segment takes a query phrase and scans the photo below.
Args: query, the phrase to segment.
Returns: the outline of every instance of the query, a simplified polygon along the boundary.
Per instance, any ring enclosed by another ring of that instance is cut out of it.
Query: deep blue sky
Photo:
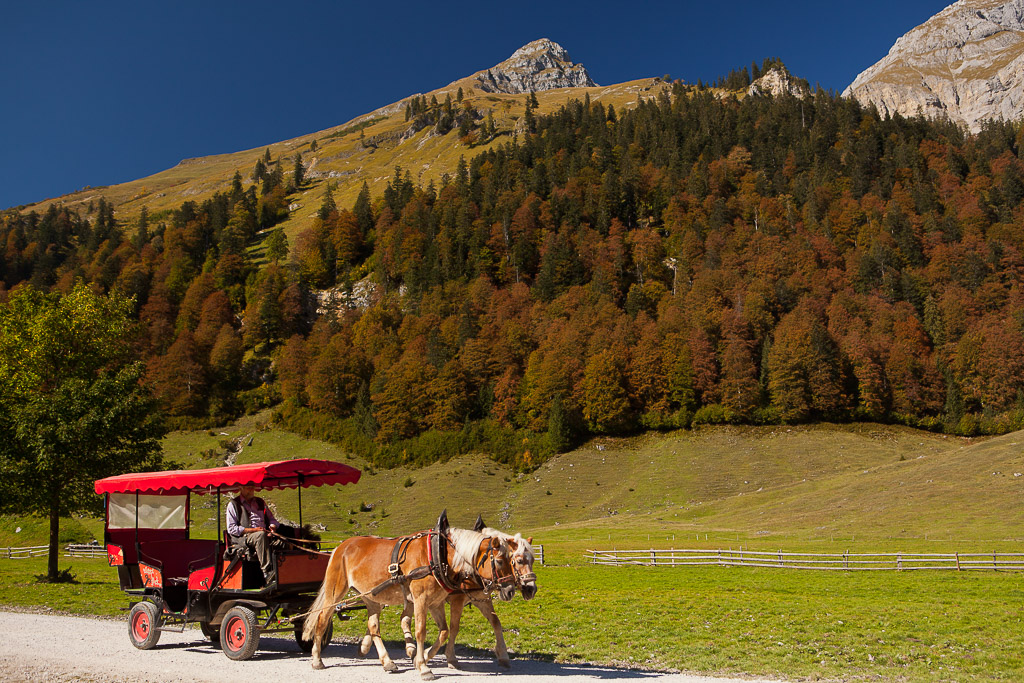
[[[184,158],[249,149],[330,127],[416,92],[425,92],[500,62],[525,43],[544,36],[562,44],[602,85],[666,74],[692,82],[712,79],[769,56],[780,56],[794,74],[830,89],[843,90],[860,72],[884,56],[898,37],[948,5],[944,0],[862,0],[858,2],[675,1],[671,2],[569,2],[473,4],[406,2],[175,0],[171,2],[45,1],[6,3],[0,33],[0,208],[26,204],[83,188],[129,181],[169,168]]]

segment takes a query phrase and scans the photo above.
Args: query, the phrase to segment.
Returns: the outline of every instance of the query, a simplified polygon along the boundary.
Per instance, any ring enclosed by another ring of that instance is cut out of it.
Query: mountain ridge
[[[236,170],[245,178],[268,149],[276,160],[290,165],[293,156],[301,153],[309,185],[302,188],[282,226],[292,238],[311,224],[325,181],[334,182],[337,201],[351,205],[365,181],[373,194],[382,191],[397,165],[412,172],[414,177],[425,184],[455,170],[460,156],[468,157],[514,136],[525,106],[523,94],[533,91],[539,102],[538,115],[556,110],[572,97],[590,99],[623,108],[633,107],[644,93],[657,94],[661,79],[645,78],[603,87],[596,85],[583,65],[572,62],[566,49],[546,37],[521,46],[508,59],[424,93],[414,93],[332,127],[250,149],[183,159],[168,169],[135,180],[98,187],[88,186],[79,191],[16,207],[23,211],[44,211],[54,203],[81,210],[102,197],[114,204],[120,220],[133,220],[145,205],[150,214],[174,210],[187,200],[200,201],[229,188]],[[462,106],[474,108],[480,121],[491,113],[497,133],[487,142],[435,135],[432,128],[411,132],[403,110],[415,98],[455,99],[460,88],[463,92]],[[488,73],[510,92],[484,89],[482,78]],[[315,141],[317,150],[309,150]]]
[[[843,94],[854,97],[863,104],[876,106],[883,115],[913,116],[919,114],[964,125],[972,132],[978,132],[987,120],[1014,120],[1020,117],[1024,96],[1024,0],[959,0],[900,37],[885,57],[859,74]]]

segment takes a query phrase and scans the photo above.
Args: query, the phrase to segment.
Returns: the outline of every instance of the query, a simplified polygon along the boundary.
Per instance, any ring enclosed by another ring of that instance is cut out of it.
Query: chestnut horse
[[[333,552],[326,571],[324,581],[304,625],[303,638],[313,642],[312,665],[315,670],[324,668],[321,656],[321,640],[335,612],[334,607],[344,601],[349,590],[355,589],[368,611],[368,636],[364,638],[362,651],[367,652],[371,641],[375,645],[382,665],[386,671],[395,671],[397,667],[388,655],[380,634],[379,616],[384,605],[412,605],[415,621],[416,653],[412,663],[425,681],[435,678],[428,666],[424,650],[426,634],[426,615],[429,611],[440,628],[445,622],[443,605],[450,592],[429,572],[431,531],[400,539],[372,537],[352,537],[341,543]],[[508,601],[514,594],[515,586],[510,579],[513,571],[507,550],[500,541],[476,531],[450,528],[441,540],[451,549],[448,566],[442,579],[451,586],[491,591],[505,578],[505,585],[499,589],[499,597]],[[398,564],[401,575],[397,581],[390,570],[394,568],[392,558],[396,544],[403,544]],[[439,644],[448,636],[443,630],[439,635]]]
[[[439,650],[444,643],[448,668],[460,669],[454,650],[462,613],[467,603],[476,606],[491,626],[495,635],[495,652],[499,665],[510,668],[510,661],[503,635],[503,628],[494,608],[490,593],[483,590],[466,590],[453,593],[446,599],[451,607],[451,620],[450,629],[435,616],[439,631],[438,640],[426,655],[428,662]],[[512,562],[515,584],[526,600],[532,599],[537,593],[536,576],[533,570],[535,557],[531,544],[532,538],[524,540],[520,534],[512,535],[486,526],[480,516],[473,529],[489,537],[498,539],[507,550]],[[412,657],[415,651],[410,626],[412,606],[407,604],[401,620],[408,656]],[[441,637],[442,633],[446,635],[446,645]],[[444,618],[443,607],[439,617]]]

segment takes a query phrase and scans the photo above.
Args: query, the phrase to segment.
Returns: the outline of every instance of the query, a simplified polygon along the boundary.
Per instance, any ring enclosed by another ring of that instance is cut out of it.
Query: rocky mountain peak
[[[874,104],[883,115],[898,113],[905,116],[923,115],[961,123],[976,133],[986,119],[1020,119],[1024,102],[1024,0],[959,0],[898,39],[886,57],[860,74],[844,93],[865,104]]]
[[[800,98],[806,97],[811,93],[806,80],[794,78],[784,66],[773,66],[750,85],[747,92],[752,96],[764,96],[768,95],[775,96],[790,95]]]
[[[568,87],[591,87],[596,85],[583,65],[573,63],[567,50],[553,41],[545,38],[531,42],[515,51],[511,57],[492,68],[472,75],[478,88],[486,92],[497,92],[514,94]]]

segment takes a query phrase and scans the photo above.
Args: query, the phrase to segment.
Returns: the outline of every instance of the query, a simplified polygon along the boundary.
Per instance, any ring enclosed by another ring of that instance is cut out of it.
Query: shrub
[[[706,424],[710,425],[731,424],[738,423],[740,416],[736,412],[720,404],[713,404],[704,406],[697,410],[693,417],[692,426],[697,426]]]

